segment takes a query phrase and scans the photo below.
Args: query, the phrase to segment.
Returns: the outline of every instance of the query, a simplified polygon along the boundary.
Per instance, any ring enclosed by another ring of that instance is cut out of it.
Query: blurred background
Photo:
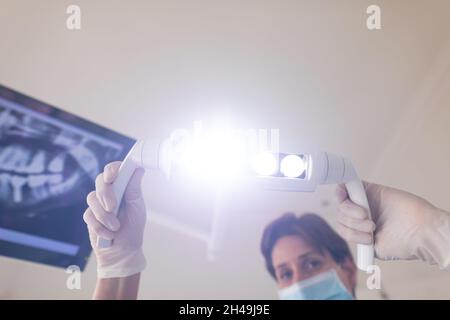
[[[404,189],[424,197],[439,207],[450,210],[450,125],[450,2],[446,0],[376,0],[309,1],[291,0],[165,1],[73,0],[0,0],[0,83],[132,137],[164,136],[177,127],[191,128],[194,121],[226,114],[241,128],[279,128],[281,148],[294,149],[296,145],[307,143],[351,158],[363,179]],[[142,277],[140,299],[277,299],[275,284],[266,271],[259,250],[259,242],[264,225],[284,212],[317,212],[333,223],[336,210],[333,186],[320,187],[316,193],[238,192],[227,196],[224,203],[223,242],[215,260],[208,260],[206,243],[189,232],[211,219],[214,197],[209,191],[199,192],[184,186],[172,187],[162,180],[147,175],[144,186],[151,222],[147,225],[145,244],[148,266]],[[0,257],[0,299],[90,299],[95,285],[95,262],[92,258],[82,276],[81,290],[67,290],[65,270],[23,261]],[[383,288],[390,299],[450,299],[449,272],[418,262],[380,262]],[[366,28],[366,9],[371,3],[381,6],[382,30],[371,31]],[[81,30],[68,30],[66,9],[71,3],[81,7]],[[365,289],[365,277],[361,274],[357,294],[360,299],[381,299],[380,291]],[[167,225],[166,220],[179,221],[184,227],[176,229]]]

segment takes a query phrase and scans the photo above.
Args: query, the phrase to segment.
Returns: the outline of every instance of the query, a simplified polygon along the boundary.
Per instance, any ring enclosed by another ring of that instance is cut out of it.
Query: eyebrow
[[[300,260],[314,254],[321,254],[317,251],[311,251],[307,252],[297,257],[297,260]],[[287,267],[287,263],[283,263],[275,267],[275,269],[280,269],[286,267]]]

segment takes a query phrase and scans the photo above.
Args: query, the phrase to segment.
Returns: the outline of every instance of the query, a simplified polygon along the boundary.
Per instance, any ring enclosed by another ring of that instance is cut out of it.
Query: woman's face
[[[280,290],[293,284],[330,270],[334,268],[340,279],[349,292],[353,293],[356,282],[356,267],[352,260],[348,259],[342,264],[337,264],[327,252],[321,252],[312,247],[299,236],[293,235],[281,237],[275,244],[272,253],[272,261],[275,271],[277,284]]]

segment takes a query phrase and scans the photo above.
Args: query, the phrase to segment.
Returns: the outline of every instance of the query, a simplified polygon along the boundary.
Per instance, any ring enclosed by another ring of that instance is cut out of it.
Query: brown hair
[[[281,237],[292,235],[297,235],[321,253],[328,252],[336,263],[342,263],[348,258],[354,261],[348,245],[343,238],[338,235],[325,220],[316,214],[309,213],[298,216],[292,213],[286,213],[266,226],[261,241],[261,251],[265,259],[266,268],[275,279],[275,270],[272,261],[272,251],[275,244]]]

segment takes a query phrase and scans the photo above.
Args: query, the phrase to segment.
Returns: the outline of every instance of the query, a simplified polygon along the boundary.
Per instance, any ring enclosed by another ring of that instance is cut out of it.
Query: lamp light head
[[[314,191],[319,184],[328,184],[345,183],[350,199],[365,208],[370,215],[370,210],[364,188],[350,161],[342,157],[333,154],[321,152],[287,153],[262,153],[252,160],[235,154],[238,150],[226,148],[226,143],[212,144],[213,149],[208,149],[212,145],[204,144],[195,145],[195,149],[185,144],[183,148],[173,143],[173,138],[164,141],[154,140],[138,141],[124,160],[119,170],[119,174],[112,186],[117,199],[121,200],[128,182],[136,168],[141,167],[162,171],[169,178],[173,168],[179,166],[187,168],[191,166],[197,169],[193,171],[196,175],[214,176],[214,172],[208,169],[211,164],[213,168],[223,170],[228,176],[232,171],[227,170],[236,164],[233,160],[240,160],[244,162],[238,164],[240,174],[257,187],[271,190],[286,191]],[[358,245],[357,267],[364,271],[369,271],[374,259],[374,245]],[[98,238],[98,247],[105,248],[111,246],[111,241],[106,239]],[[118,208],[113,214],[118,214]]]

